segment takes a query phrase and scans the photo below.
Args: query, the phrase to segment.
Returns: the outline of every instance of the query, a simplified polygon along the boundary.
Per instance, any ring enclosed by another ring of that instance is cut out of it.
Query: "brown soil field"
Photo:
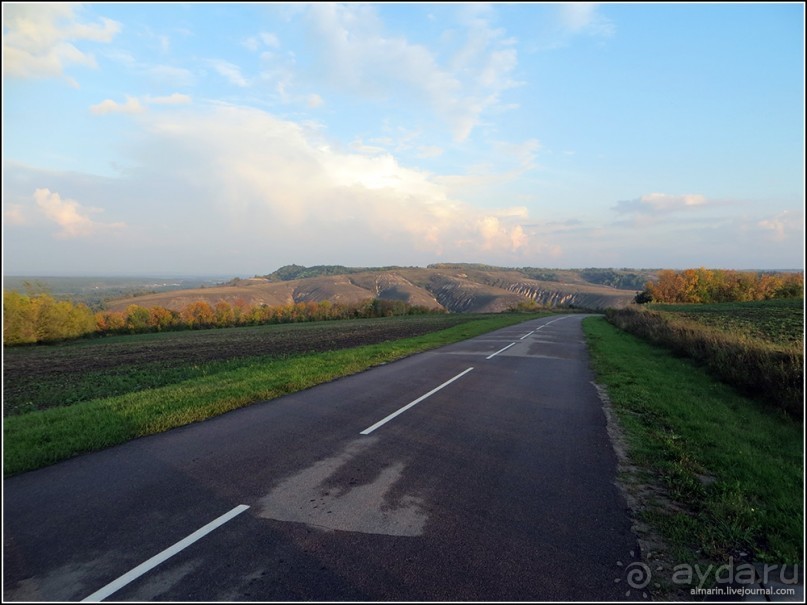
[[[150,368],[167,368],[240,358],[265,356],[280,357],[348,348],[421,335],[454,326],[476,318],[471,315],[431,315],[397,318],[369,319],[249,327],[96,338],[55,345],[37,345],[9,348],[4,351],[3,384],[4,401],[12,402],[24,399],[32,385],[57,387],[61,384],[65,387],[89,374],[131,372],[141,367],[145,373]]]

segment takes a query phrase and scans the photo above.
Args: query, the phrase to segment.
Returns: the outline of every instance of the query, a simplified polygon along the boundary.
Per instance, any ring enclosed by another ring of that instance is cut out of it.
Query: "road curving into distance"
[[[337,601],[480,601],[633,600],[644,597],[625,584],[624,569],[639,557],[627,506],[615,484],[616,462],[590,369],[581,327],[582,315],[570,314],[536,319],[208,420],[4,480],[4,601]]]

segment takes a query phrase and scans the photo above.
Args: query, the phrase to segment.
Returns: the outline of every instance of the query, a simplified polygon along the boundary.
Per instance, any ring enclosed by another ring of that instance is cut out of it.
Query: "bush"
[[[776,299],[803,296],[804,283],[802,273],[764,272],[744,272],[729,270],[713,270],[700,268],[681,271],[663,270],[659,272],[657,281],[647,283],[645,291],[654,301],[664,303],[713,303]]]
[[[93,315],[86,307],[65,302],[58,303],[49,297],[38,297],[34,300],[9,291],[4,298],[4,341],[7,346],[77,337],[92,333],[101,335],[114,334],[130,334],[176,330],[221,328],[239,326],[362,318],[371,318],[442,313],[446,310],[411,305],[399,300],[370,299],[357,304],[349,305],[327,301],[295,303],[273,307],[263,304],[250,307],[241,300],[232,305],[225,301],[220,301],[213,306],[202,300],[187,305],[179,312],[159,307],[148,308],[132,304],[124,311],[101,311]]]
[[[75,338],[94,332],[97,328],[94,314],[86,305],[80,304],[76,305],[67,301],[58,301],[45,293],[31,297],[9,291],[4,292],[3,305],[4,324],[3,329],[3,345],[14,345],[41,342],[51,342]]]

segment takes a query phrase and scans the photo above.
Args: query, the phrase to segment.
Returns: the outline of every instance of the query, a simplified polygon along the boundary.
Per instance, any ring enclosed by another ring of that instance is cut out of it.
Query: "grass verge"
[[[597,381],[604,386],[625,436],[630,462],[639,470],[632,479],[656,484],[667,497],[644,497],[640,520],[658,531],[669,548],[672,559],[684,565],[707,561],[724,563],[733,558],[781,564],[803,564],[803,427],[714,379],[696,363],[622,331],[600,317],[585,319],[583,324]]]
[[[267,400],[304,389],[416,353],[480,335],[484,333],[531,319],[536,315],[494,315],[468,322],[437,332],[365,346],[286,358],[258,357],[230,361],[226,370],[173,384],[9,417],[4,420],[4,477],[49,465],[76,455],[109,447],[135,438],[160,432],[212,417],[257,401]]]
[[[642,308],[626,308],[622,309],[609,309],[606,315],[609,321],[621,329],[655,343],[664,345],[675,351],[704,363],[716,376],[747,394],[763,399],[775,408],[794,418],[803,419],[804,405],[803,399],[804,359],[802,345],[793,343],[781,344],[717,328],[696,320],[678,316],[674,313],[655,311]]]

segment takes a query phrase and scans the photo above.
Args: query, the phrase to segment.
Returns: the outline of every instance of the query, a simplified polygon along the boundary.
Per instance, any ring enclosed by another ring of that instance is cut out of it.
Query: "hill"
[[[594,269],[561,270],[530,268],[506,268],[475,264],[436,264],[425,267],[397,267],[363,268],[326,265],[311,267],[288,265],[272,273],[247,279],[236,279],[214,287],[180,290],[112,300],[107,304],[109,311],[125,310],[128,305],[135,304],[145,307],[159,306],[178,311],[192,302],[203,300],[213,305],[220,301],[236,304],[278,306],[292,303],[329,301],[350,304],[374,298],[403,301],[409,304],[456,312],[501,312],[531,301],[541,306],[592,309],[619,308],[627,305],[648,281],[655,278],[656,270]]]

